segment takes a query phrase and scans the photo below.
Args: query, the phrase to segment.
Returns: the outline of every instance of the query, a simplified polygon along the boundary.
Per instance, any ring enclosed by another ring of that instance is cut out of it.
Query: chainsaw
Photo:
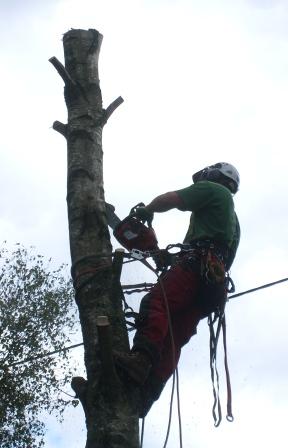
[[[131,253],[132,257],[140,260],[146,257],[152,256],[156,264],[157,270],[162,270],[167,268],[167,260],[165,259],[167,255],[165,250],[160,250],[155,232],[151,225],[147,226],[136,216],[135,212],[138,207],[145,206],[141,202],[131,209],[130,214],[122,220],[119,218],[115,212],[115,207],[111,204],[105,202],[106,210],[107,222],[109,226],[113,231],[113,234],[116,240],[126,249]]]

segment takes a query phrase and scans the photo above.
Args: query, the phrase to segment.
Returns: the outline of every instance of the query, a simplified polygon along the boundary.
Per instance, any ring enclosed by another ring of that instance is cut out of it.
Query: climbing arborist
[[[188,231],[184,240],[184,248],[177,261],[160,279],[147,295],[142,299],[131,353],[117,353],[115,357],[117,365],[127,373],[142,390],[142,403],[139,412],[140,417],[144,417],[155,400],[159,398],[165,384],[175,369],[179,360],[181,349],[196,332],[197,325],[201,319],[225,306],[227,295],[227,272],[230,268],[234,259],[240,239],[240,228],[234,208],[233,196],[238,190],[240,181],[238,172],[235,167],[227,163],[216,163],[192,175],[193,184],[183,189],[166,193],[156,197],[146,206],[137,208],[135,212],[138,218],[151,223],[154,213],[162,213],[174,208],[192,212]],[[172,324],[169,331],[169,315]]]

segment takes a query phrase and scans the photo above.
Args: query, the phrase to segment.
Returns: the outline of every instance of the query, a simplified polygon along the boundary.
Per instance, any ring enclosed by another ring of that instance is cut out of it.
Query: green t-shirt
[[[200,181],[188,187],[175,192],[182,198],[184,205],[180,210],[187,211],[191,211],[190,224],[183,243],[189,243],[195,240],[211,240],[224,246],[230,248],[229,264],[231,265],[236,253],[240,238],[240,229],[238,220],[234,208],[234,204],[232,195],[228,188],[220,184],[209,181]]]

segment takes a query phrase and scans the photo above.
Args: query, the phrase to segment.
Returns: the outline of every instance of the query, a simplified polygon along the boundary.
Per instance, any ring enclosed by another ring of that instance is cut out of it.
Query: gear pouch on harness
[[[202,280],[199,295],[199,305],[203,313],[203,318],[218,310],[224,309],[227,296],[227,289],[225,267],[222,257],[214,253],[212,250],[209,249],[202,252],[201,259],[201,274]]]

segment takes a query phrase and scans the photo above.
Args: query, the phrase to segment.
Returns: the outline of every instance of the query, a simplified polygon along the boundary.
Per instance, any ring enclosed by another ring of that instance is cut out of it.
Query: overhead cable
[[[83,341],[82,343],[75,344],[58,350],[56,350],[38,355],[34,357],[29,357],[19,361],[13,363],[9,365],[0,365],[0,369],[4,370],[8,368],[28,362],[32,362],[36,360],[69,350],[83,345]],[[254,288],[235,294],[232,295],[228,297],[228,301],[233,298],[236,298],[263,289],[288,281],[288,277],[287,277],[274,282],[268,283],[258,287]],[[127,287],[129,285],[126,285],[126,289]]]
[[[271,283],[265,284],[261,286],[235,294],[232,295],[228,297],[228,301],[229,300],[233,298],[239,297],[243,295],[251,293],[259,290],[273,286],[277,284],[279,284],[288,281],[288,278],[284,278],[284,279],[279,280]]]

